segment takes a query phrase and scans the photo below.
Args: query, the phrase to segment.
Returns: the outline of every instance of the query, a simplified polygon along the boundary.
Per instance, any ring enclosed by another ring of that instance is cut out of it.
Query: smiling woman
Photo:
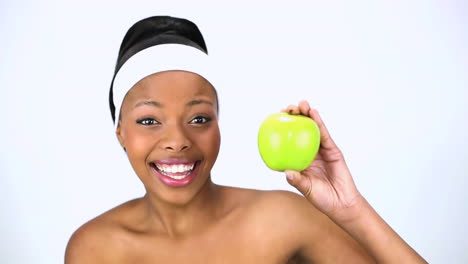
[[[216,96],[213,88],[205,79],[194,73],[183,71],[164,71],[146,77],[131,89],[126,96],[122,105],[120,119],[117,126],[117,135],[121,144],[126,150],[131,164],[145,186],[148,193],[158,200],[182,205],[188,203],[208,180],[209,175],[218,154],[220,143],[220,134],[217,122]],[[172,187],[186,187],[179,188],[174,191]]]
[[[151,17],[140,21],[130,28],[122,43],[111,88],[109,100],[117,136],[134,170],[146,189],[145,195],[110,210],[84,224],[73,234],[68,244],[65,257],[65,263],[322,263],[424,263],[423,259],[402,240],[375,212],[357,190],[341,153],[331,138],[319,114],[304,101],[283,110],[295,114],[308,116],[314,119],[320,128],[321,144],[317,158],[302,172],[286,171],[289,183],[298,189],[304,196],[284,191],[261,191],[216,185],[211,180],[211,171],[219,153],[221,138],[218,123],[218,102],[215,77],[211,75],[206,46],[196,25],[188,20],[170,17]]]

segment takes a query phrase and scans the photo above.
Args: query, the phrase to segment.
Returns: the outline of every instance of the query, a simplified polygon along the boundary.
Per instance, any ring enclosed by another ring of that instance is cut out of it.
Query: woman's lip
[[[165,175],[161,174],[155,166],[151,166],[151,168],[154,174],[165,184],[171,187],[183,187],[191,183],[197,175],[199,170],[199,166],[201,162],[202,161],[196,161],[193,169],[190,174],[186,177],[182,179],[178,180]]]
[[[153,161],[153,163],[158,164],[171,164],[169,165],[176,164],[192,164],[196,162],[198,160],[190,159],[174,158],[170,158],[168,159],[164,159]]]

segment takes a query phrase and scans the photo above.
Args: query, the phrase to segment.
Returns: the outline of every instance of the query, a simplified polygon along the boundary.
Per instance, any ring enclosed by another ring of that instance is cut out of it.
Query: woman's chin
[[[165,188],[164,190],[155,190],[150,193],[150,197],[156,198],[157,202],[176,207],[183,207],[189,205],[197,196],[201,194],[200,190],[203,188],[203,185],[198,188],[190,188],[184,189],[186,188],[169,189]],[[208,180],[205,182],[208,183]]]
[[[204,188],[212,183],[209,174],[203,173],[203,169],[201,171],[199,162],[194,168],[194,170],[184,177],[179,177],[179,179],[164,174],[152,167],[152,175],[151,173],[152,181],[151,188],[145,188],[150,195],[150,196],[155,198],[161,202],[179,207],[187,205],[199,195],[203,193],[203,189],[209,190],[209,188]]]

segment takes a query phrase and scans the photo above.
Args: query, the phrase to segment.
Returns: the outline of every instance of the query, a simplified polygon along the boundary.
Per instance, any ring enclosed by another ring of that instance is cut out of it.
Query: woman
[[[170,17],[151,17],[138,22],[128,30],[121,46],[110,94],[111,111],[116,127],[116,134],[133,168],[146,188],[145,196],[125,203],[99,216],[80,227],[72,236],[67,247],[65,259],[66,264],[91,263],[427,263],[386,224],[361,195],[355,186],[342,154],[332,139],[318,113],[305,101],[289,106],[281,111],[312,117],[317,122],[321,133],[321,145],[315,161],[302,172],[286,171],[287,181],[304,195],[283,191],[261,191],[216,185],[211,180],[210,172],[216,160],[220,145],[220,133],[218,125],[218,100],[215,88],[215,76],[211,75],[206,46],[196,25],[187,20]]]

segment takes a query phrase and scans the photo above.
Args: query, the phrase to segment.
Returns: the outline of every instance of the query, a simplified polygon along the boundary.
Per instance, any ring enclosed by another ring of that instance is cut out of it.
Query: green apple
[[[300,115],[294,115],[286,113],[275,113],[266,118],[259,128],[258,135],[258,146],[260,154],[264,162],[270,169],[278,171],[283,171],[287,169],[301,171],[309,166],[316,156],[320,145],[320,131],[318,125],[311,118]]]

